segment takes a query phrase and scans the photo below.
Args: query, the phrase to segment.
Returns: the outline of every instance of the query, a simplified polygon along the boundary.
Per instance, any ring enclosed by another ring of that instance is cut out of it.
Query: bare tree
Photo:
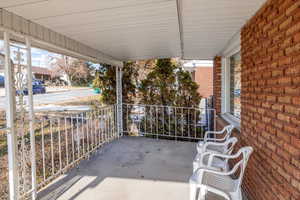
[[[56,74],[61,74],[65,76],[66,81],[69,86],[71,86],[75,84],[78,85],[87,84],[90,74],[90,70],[86,62],[67,56],[64,56],[60,57],[53,57],[52,67],[53,67],[52,71]]]

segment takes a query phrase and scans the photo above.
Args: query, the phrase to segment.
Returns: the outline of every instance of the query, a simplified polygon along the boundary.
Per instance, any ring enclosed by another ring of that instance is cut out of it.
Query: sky
[[[32,66],[41,67],[49,68],[50,67],[49,58],[52,57],[57,57],[61,55],[54,53],[53,53],[46,50],[38,49],[40,48],[34,48],[34,46],[31,50],[32,56]],[[2,40],[0,40],[0,52],[3,53],[4,45],[4,41]],[[12,52],[13,52],[18,48],[13,47],[12,48]],[[24,56],[25,61],[26,60],[26,56]]]

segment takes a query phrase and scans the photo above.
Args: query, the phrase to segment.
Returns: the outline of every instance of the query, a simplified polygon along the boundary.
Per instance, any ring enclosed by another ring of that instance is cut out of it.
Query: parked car
[[[5,85],[5,80],[4,76],[0,75],[0,87],[4,87]]]
[[[44,85],[45,83],[43,80],[35,79],[32,81],[41,85]]]
[[[33,94],[42,94],[46,93],[46,89],[45,86],[38,81],[34,81],[32,84],[33,86],[32,91],[33,89]],[[16,93],[18,95],[22,95],[20,94],[27,95],[28,95],[28,90],[26,87],[23,91],[17,90]]]
[[[46,89],[44,85],[38,82],[36,83],[35,81],[33,84],[33,94],[45,94],[46,93]]]

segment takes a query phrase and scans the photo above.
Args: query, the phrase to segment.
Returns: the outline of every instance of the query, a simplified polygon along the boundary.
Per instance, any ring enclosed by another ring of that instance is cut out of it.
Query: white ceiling
[[[246,22],[261,6],[266,0],[182,0],[182,11],[183,15],[182,20],[183,27],[184,55],[185,59],[211,59],[222,50],[228,42],[240,29]]]
[[[104,53],[112,56],[121,60],[132,60],[163,57],[176,57],[181,56],[181,49],[185,59],[211,59],[222,50],[230,39],[255,12],[265,0],[252,0],[248,1],[240,0],[178,0],[178,8],[176,0],[0,0],[0,7],[8,10],[14,13],[88,45],[99,50]]]

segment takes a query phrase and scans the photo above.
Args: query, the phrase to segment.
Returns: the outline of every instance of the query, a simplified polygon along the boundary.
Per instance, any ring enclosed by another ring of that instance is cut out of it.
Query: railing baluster
[[[197,138],[197,111],[198,110],[194,109],[194,122],[195,134],[194,138]]]
[[[65,127],[65,136],[66,150],[66,165],[70,164],[69,163],[68,145],[69,145],[68,142],[68,132],[67,125],[67,121],[66,117],[64,117]]]
[[[141,127],[140,114],[140,108],[141,108],[139,105],[137,111],[138,111],[137,116],[138,130],[138,134],[140,137]]]
[[[81,128],[82,142],[82,148],[83,156],[85,156],[85,141],[84,126],[84,113],[82,113],[81,116]]]
[[[120,134],[117,133],[116,126],[116,115],[117,117],[116,112],[115,106],[113,107],[114,117],[114,122],[113,120],[114,126],[113,124],[114,128],[114,133],[116,138],[120,138]],[[122,108],[123,110],[123,105]],[[124,127],[123,128],[124,130]],[[123,130],[122,131],[123,133]]]
[[[118,139],[119,137],[120,139],[120,135],[121,134],[117,133],[116,126],[117,122],[116,124],[117,114],[116,110],[117,112],[116,106],[115,104],[113,108],[114,110],[114,120],[115,118],[114,123],[114,131]],[[124,104],[123,106],[122,104],[122,110],[123,108]],[[124,130],[124,127],[123,128]]]
[[[77,148],[78,158],[80,158],[80,142],[79,127],[79,117],[77,113],[76,118],[76,128],[77,142]]]
[[[162,105],[162,110],[163,114],[162,112],[163,118],[162,122],[163,124],[163,135],[165,135],[165,113],[164,115],[165,111],[165,107],[163,106]]]
[[[169,133],[169,137],[171,134],[171,111],[169,105],[168,107],[168,111],[169,125],[169,132],[168,130]]]
[[[188,136],[190,139],[190,110],[188,107],[187,112],[188,110],[187,120],[188,132]]]
[[[175,139],[177,142],[177,110],[175,106]]]
[[[54,153],[53,138],[53,126],[52,119],[50,119],[50,133],[51,147],[51,162],[52,170],[52,174],[53,176],[55,172],[54,169]]]
[[[42,142],[42,156],[43,172],[43,178],[44,182],[46,180],[46,176],[45,163],[45,149],[44,134],[44,123],[45,125],[44,121],[44,117],[42,120],[41,126]]]
[[[151,136],[153,133],[153,117],[152,110],[152,106],[150,106],[150,128]]]
[[[96,132],[95,121],[95,113],[96,112],[92,111],[92,122],[91,120],[92,128],[93,139],[93,143],[94,149],[93,147],[94,151],[97,147],[96,134],[95,130]]]
[[[107,141],[107,122],[106,119],[107,121],[106,116],[106,111],[104,107],[103,112],[103,136],[105,144]]]
[[[98,144],[97,134],[96,119],[96,112],[94,109],[93,114],[93,122],[92,120],[93,127],[94,141],[94,145],[95,147],[93,148],[97,150]]]
[[[94,124],[94,113],[95,112],[91,111],[91,122],[90,120],[91,127],[90,125],[91,131],[91,138],[92,140],[91,139],[92,143],[92,150],[96,149],[95,148],[95,139]]]
[[[126,124],[127,128],[126,126],[127,134],[129,134],[129,116],[128,109],[129,105],[126,105]]]
[[[99,114],[99,110],[96,110],[95,113],[95,120],[96,134],[97,138],[96,136],[97,140],[97,147],[101,146],[100,145],[100,141],[99,126],[99,116],[98,118]]]
[[[108,116],[108,124],[109,130],[108,128],[110,140],[109,141],[113,140],[112,139],[111,128],[111,119],[110,112],[109,108],[107,108]]]
[[[71,118],[71,131],[72,145],[72,153],[73,163],[75,161],[75,157],[74,144],[74,137],[73,122],[73,117],[72,114],[70,120]]]
[[[105,139],[104,138],[104,132],[103,127],[104,129],[103,118],[103,109],[101,109],[100,112],[100,124],[101,138],[101,143],[103,144]]]
[[[106,138],[106,142],[109,142],[110,139],[109,136],[108,132],[109,134],[108,123],[108,118],[107,109],[105,109],[105,125],[106,127],[105,132]]]
[[[97,117],[98,131],[99,145],[100,147],[101,144],[101,130],[100,117],[100,113],[101,113],[99,109],[97,113]]]
[[[112,138],[115,139],[115,137],[113,123],[114,119],[113,121],[114,114],[113,116],[113,110],[111,106],[110,108],[110,117],[111,121],[110,119],[111,126],[111,130]]]
[[[106,126],[107,130],[106,128],[107,139],[108,137],[107,141],[109,142],[111,138],[110,139],[109,126],[109,115],[108,110],[109,109],[105,108],[106,114]]]
[[[183,130],[184,130],[183,126],[184,120],[184,110],[182,107],[181,112],[182,110],[181,115],[181,136],[184,136]]]
[[[89,154],[90,148],[89,133],[89,110],[86,114],[86,122],[87,136],[87,154]]]
[[[143,133],[144,131],[143,136],[147,131],[146,132],[147,125],[147,116],[146,118],[147,115],[146,110],[146,106],[143,106],[144,110],[143,109],[144,117],[144,129]]]
[[[59,169],[60,173],[62,169],[62,161],[61,146],[61,138],[60,123],[60,118],[58,118],[58,136],[59,150],[59,167],[60,171]]]
[[[156,109],[156,132],[157,136],[156,134],[156,139],[158,139],[159,132],[159,128],[158,123],[159,123],[158,116],[158,108],[156,105],[155,109],[156,107],[155,111]]]

